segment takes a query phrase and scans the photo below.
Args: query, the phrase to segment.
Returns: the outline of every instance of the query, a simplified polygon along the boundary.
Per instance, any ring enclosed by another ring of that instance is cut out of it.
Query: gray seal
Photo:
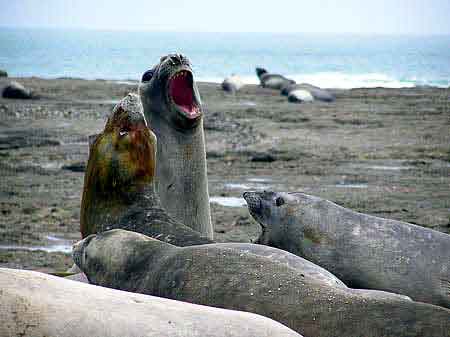
[[[304,90],[309,91],[315,100],[319,101],[328,102],[332,102],[336,100],[335,96],[326,90],[320,88],[306,83],[296,84],[286,83],[280,90],[281,95],[285,96],[289,96],[292,91],[299,90]]]
[[[386,219],[355,212],[323,199],[300,193],[264,192],[244,192],[250,213],[262,226],[262,233],[257,242],[286,250],[304,258],[330,271],[350,287],[385,290],[406,295],[415,300],[450,308],[450,235],[404,222]]]
[[[276,321],[254,314],[203,306],[151,296],[120,291],[72,281],[36,272],[30,271],[0,268],[0,336],[24,336],[43,337],[47,336],[70,337],[90,336],[95,337],[241,337],[302,337]]]
[[[229,77],[225,78],[221,85],[221,88],[225,91],[231,93],[236,93],[244,86],[244,82],[242,80],[238,75],[233,74]]]
[[[184,55],[172,54],[161,58],[160,62],[151,69],[143,74],[139,90],[140,95],[144,109],[145,116],[158,140],[158,159],[156,170],[158,185],[158,191],[162,205],[174,218],[210,239],[214,236],[211,220],[208,187],[202,105],[189,60]]]
[[[265,257],[212,245],[184,247],[180,248],[133,232],[118,229],[87,237],[74,246],[74,260],[93,284],[119,289],[216,307],[257,313],[275,320],[306,336],[329,337],[333,336],[398,337],[439,337],[450,336],[450,311],[441,307],[406,300],[400,297],[394,299],[372,298],[363,294],[353,294],[342,288],[325,285],[306,277],[300,272]]]
[[[293,84],[296,82],[283,76],[282,75],[269,73],[266,69],[257,67],[256,69],[256,73],[260,81],[261,86],[265,88],[275,89],[276,90],[280,90],[284,85],[289,84]]]

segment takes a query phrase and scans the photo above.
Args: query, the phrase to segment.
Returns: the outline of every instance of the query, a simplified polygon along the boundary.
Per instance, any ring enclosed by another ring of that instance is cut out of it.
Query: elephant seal
[[[113,288],[217,307],[257,313],[275,320],[306,336],[328,337],[335,336],[395,337],[418,336],[438,337],[450,336],[450,310],[424,303],[408,301],[400,297],[387,299],[374,299],[361,294],[352,294],[341,288],[328,286],[304,277],[300,272],[262,256],[206,245],[179,248],[164,242],[133,232],[121,230],[112,230],[95,235],[91,235],[75,245],[73,250],[74,260],[92,283]]]
[[[76,282],[32,271],[18,270],[0,268],[0,336],[25,336],[42,337],[47,336],[70,337],[88,336],[117,337],[154,337],[251,337],[258,336],[267,337],[302,337],[276,321],[254,314],[209,307],[151,296],[131,293]]]
[[[276,90],[280,90],[282,86],[286,85],[287,84],[293,84],[296,82],[283,76],[282,75],[269,73],[266,69],[257,67],[256,69],[256,73],[260,81],[261,86],[265,88],[275,89]]]
[[[240,77],[234,74],[231,75],[231,76],[227,78],[222,82],[221,87],[224,91],[232,93],[235,93],[241,89],[244,85],[244,83]]]
[[[286,83],[281,89],[280,91],[281,95],[285,96],[289,96],[289,95],[292,91],[299,90],[304,90],[308,91],[313,97],[315,101],[316,100],[326,102],[331,102],[335,101],[335,96],[326,90],[320,88],[306,83],[296,84],[292,84]]]
[[[380,218],[352,211],[326,200],[301,193],[281,193],[266,191],[244,193],[250,213],[262,226],[262,233],[257,242],[286,250],[304,258],[330,271],[349,286],[355,288],[379,289],[404,294],[415,300],[450,308],[450,235],[404,222]]]
[[[306,103],[313,102],[314,100],[314,98],[309,91],[301,89],[297,89],[299,90],[294,90],[289,93],[288,97],[288,101],[294,103],[303,103],[308,102]]]
[[[136,231],[180,246],[209,243],[213,241],[202,236],[197,232],[171,218],[161,206],[159,198],[155,190],[157,142],[156,138],[152,131],[147,127],[139,97],[134,94],[129,94],[116,105],[101,134],[97,135],[90,148],[88,162],[85,175],[80,218],[80,226],[82,237],[114,228],[121,228]]]
[[[203,115],[200,97],[193,75],[189,60],[184,56],[176,54],[171,54],[161,58],[160,62],[151,69],[143,74],[139,89],[145,116],[158,140],[158,161],[156,166],[157,186],[162,205],[175,219],[210,239],[214,238],[211,220],[208,187],[205,142],[203,127]]]

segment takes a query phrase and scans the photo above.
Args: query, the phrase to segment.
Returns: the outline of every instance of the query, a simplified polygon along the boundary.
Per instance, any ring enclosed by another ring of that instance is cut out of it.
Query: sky
[[[223,0],[219,1],[209,0],[193,0],[189,1],[175,0],[72,0],[0,0],[0,26],[78,28],[165,31],[210,32],[295,32],[318,33],[397,34],[418,34],[422,35],[435,34],[450,35],[450,0],[342,0],[338,1],[316,0]]]

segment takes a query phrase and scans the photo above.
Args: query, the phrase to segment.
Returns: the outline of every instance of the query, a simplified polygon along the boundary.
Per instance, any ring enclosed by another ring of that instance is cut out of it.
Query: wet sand
[[[276,91],[249,85],[236,95],[225,94],[216,83],[199,83],[199,89],[204,103],[209,185],[216,241],[250,241],[258,236],[260,229],[243,205],[242,192],[252,189],[268,189],[288,191],[300,191],[319,196],[364,213],[405,221],[450,233],[450,90],[434,88],[333,90],[338,99],[333,103],[292,104]],[[67,79],[46,80],[35,78],[15,79],[42,96],[35,100],[11,100],[0,98],[0,266],[49,271],[63,270],[71,264],[70,245],[79,239],[79,211],[84,169],[88,154],[87,136],[101,130],[107,116],[117,101],[129,92],[137,91],[137,83]],[[1,78],[0,89],[12,79]]]

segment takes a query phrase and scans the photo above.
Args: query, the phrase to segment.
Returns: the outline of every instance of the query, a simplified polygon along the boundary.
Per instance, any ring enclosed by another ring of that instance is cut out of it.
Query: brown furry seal
[[[158,185],[158,191],[162,205],[174,218],[212,240],[213,234],[213,228],[211,222],[208,188],[202,105],[189,61],[186,57],[176,54],[172,54],[161,58],[160,62],[144,74],[139,89],[146,119],[150,124],[158,139],[158,161],[156,166]]]
[[[265,192],[244,192],[251,215],[261,224],[263,231],[257,242],[286,250],[303,257],[333,273],[351,287],[386,290],[410,296],[414,300],[435,304],[450,308],[450,236],[440,232],[399,221],[384,219],[352,211],[326,200],[301,193]]]
[[[257,313],[276,320],[305,336],[328,337],[342,336],[351,337],[450,337],[450,310],[436,306],[407,300],[401,297],[381,298],[372,298],[363,293],[349,293],[345,288],[331,287],[307,278],[300,272],[265,257],[213,245],[204,245],[179,248],[169,244],[132,232],[120,230],[112,230],[88,237],[74,246],[74,259],[92,283],[112,288],[164,297],[193,303]]]
[[[160,205],[159,199],[155,191],[155,171],[157,139],[147,126],[143,113],[139,97],[134,94],[130,94],[117,104],[107,122],[104,131],[96,137],[91,147],[85,177],[80,220],[82,237],[114,228],[121,228],[131,230],[181,246],[213,242],[193,230],[173,220]]]

